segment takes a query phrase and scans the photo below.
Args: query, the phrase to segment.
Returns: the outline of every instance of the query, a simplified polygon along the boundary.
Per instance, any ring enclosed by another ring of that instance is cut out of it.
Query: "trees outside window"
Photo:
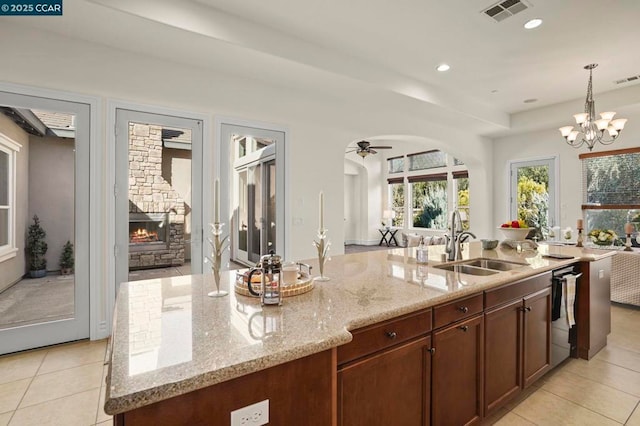
[[[448,225],[447,217],[453,208],[459,208],[463,214],[463,225],[465,229],[469,229],[469,181],[468,172],[463,162],[439,150],[430,150],[387,159],[388,206],[394,210],[396,214],[394,225],[399,227],[441,230],[446,230]]]
[[[447,180],[436,180],[432,181],[419,181],[411,183],[412,192],[413,208],[412,212],[413,220],[413,227],[418,228],[428,228],[433,229],[446,230],[447,226],[448,205],[447,202]]]

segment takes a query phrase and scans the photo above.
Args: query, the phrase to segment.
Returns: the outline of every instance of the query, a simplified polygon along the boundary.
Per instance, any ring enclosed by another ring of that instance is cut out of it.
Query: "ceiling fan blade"
[[[352,148],[354,149],[351,149],[345,152],[345,153],[349,153],[356,152],[357,150],[357,148]]]
[[[370,154],[377,154],[377,151],[373,149],[370,148],[368,151]]]
[[[371,146],[368,148],[383,149],[391,149],[394,147],[390,146]]]

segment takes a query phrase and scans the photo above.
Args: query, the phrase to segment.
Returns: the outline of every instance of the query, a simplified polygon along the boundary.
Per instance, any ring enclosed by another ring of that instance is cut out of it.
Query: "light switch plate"
[[[604,277],[604,270],[600,270],[599,269],[598,274],[599,279],[603,279]]]
[[[231,426],[261,426],[269,423],[269,399],[235,410],[231,412]]]

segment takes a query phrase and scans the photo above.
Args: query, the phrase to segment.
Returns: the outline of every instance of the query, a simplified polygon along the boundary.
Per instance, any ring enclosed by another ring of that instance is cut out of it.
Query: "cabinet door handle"
[[[432,347],[433,348],[429,348],[428,350],[432,355],[435,354],[436,349]]]
[[[468,307],[464,306],[462,306],[457,309],[463,313],[468,313],[469,311]]]
[[[466,326],[461,326],[458,328],[464,332],[467,332],[468,330],[468,326],[464,325]]]
[[[527,312],[529,312],[533,309],[529,306],[528,306],[523,309]]]
[[[394,339],[397,337],[397,333],[393,331],[389,332],[386,332],[387,337],[393,340]]]

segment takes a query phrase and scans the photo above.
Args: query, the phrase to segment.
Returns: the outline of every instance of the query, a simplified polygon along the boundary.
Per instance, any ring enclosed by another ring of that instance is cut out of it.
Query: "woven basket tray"
[[[283,297],[289,297],[299,295],[307,292],[313,289],[314,283],[311,276],[303,272],[299,272],[300,276],[294,284],[282,286]],[[251,294],[246,283],[242,274],[237,274],[234,286],[235,292],[242,295],[252,297],[258,297]],[[252,288],[257,292],[261,291],[261,283],[252,283]]]

